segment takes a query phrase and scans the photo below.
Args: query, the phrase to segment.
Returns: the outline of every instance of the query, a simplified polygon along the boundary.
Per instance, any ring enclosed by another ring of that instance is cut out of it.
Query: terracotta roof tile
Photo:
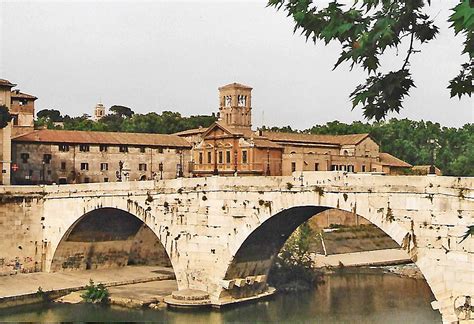
[[[20,90],[12,90],[11,93],[11,98],[18,98],[27,99],[31,99],[35,100],[39,98],[35,97],[35,96],[20,92]]]
[[[0,86],[2,86],[13,87],[17,85],[15,84],[14,84],[9,81],[5,79],[0,79]]]
[[[250,89],[250,90],[254,88],[238,83],[234,82],[235,83],[232,83],[222,86],[218,88],[219,90],[223,89],[232,88],[237,88]]]
[[[58,143],[83,144],[98,144],[121,145],[134,145],[180,147],[187,148],[191,148],[191,144],[184,139],[175,135],[159,134],[133,133],[105,132],[83,131],[55,130],[37,130],[30,133],[19,136],[14,138],[13,141],[18,142],[35,142]]]
[[[405,167],[410,168],[413,166],[412,165],[402,160],[395,157],[388,153],[380,153],[380,161],[382,165],[386,165],[396,167]]]
[[[307,134],[296,133],[274,132],[264,131],[263,135],[273,141],[282,142],[290,142],[313,143],[331,144],[340,145],[356,145],[369,136],[369,134],[361,134],[339,135],[329,135]]]
[[[208,128],[204,127],[200,128],[190,129],[174,133],[173,135],[182,136],[190,135],[201,134],[207,131]]]
[[[269,148],[278,148],[282,149],[284,148],[280,145],[276,143],[265,138],[258,137],[254,137],[252,140],[254,144],[256,147]]]

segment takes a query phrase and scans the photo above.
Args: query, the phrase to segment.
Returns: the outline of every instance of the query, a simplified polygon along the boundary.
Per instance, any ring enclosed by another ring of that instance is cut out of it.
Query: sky
[[[165,110],[177,111],[185,116],[218,112],[218,87],[233,82],[237,82],[252,86],[253,125],[286,126],[301,129],[335,120],[346,122],[363,119],[361,107],[352,110],[349,95],[367,76],[360,70],[350,71],[347,64],[331,71],[341,49],[336,43],[326,46],[306,41],[303,36],[293,33],[293,21],[285,13],[266,6],[266,1],[78,1],[0,1],[0,77],[18,84],[18,88],[39,98],[36,102],[37,111],[43,109],[57,109],[66,114],[73,115],[92,114],[95,104],[101,100],[108,108],[112,105],[125,105],[139,113],[158,112]],[[474,122],[474,99],[467,97],[460,100],[449,96],[448,81],[458,74],[460,65],[468,60],[461,56],[463,37],[456,37],[446,21],[457,0],[433,0],[430,10],[441,30],[436,40],[422,46],[422,52],[412,56],[412,73],[417,87],[405,101],[403,111],[390,117],[435,121],[445,126],[457,127]],[[401,67],[406,49],[401,48],[398,56],[392,51],[383,60],[388,66]]]

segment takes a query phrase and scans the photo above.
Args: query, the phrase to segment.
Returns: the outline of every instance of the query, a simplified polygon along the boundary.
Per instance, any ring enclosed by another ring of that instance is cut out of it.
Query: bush
[[[90,284],[86,286],[86,290],[81,296],[84,302],[89,303],[100,303],[104,304],[109,302],[109,293],[107,288],[101,283],[95,285],[92,279],[90,279],[89,283]]]
[[[309,251],[310,245],[315,236],[309,225],[304,223],[292,234],[276,257],[271,269],[269,277],[269,284],[282,291],[287,291],[310,290],[322,277],[322,273],[318,272],[314,269],[313,262]]]

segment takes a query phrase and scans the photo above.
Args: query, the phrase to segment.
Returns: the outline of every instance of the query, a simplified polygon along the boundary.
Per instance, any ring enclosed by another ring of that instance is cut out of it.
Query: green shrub
[[[89,303],[100,303],[104,304],[109,302],[109,293],[107,288],[101,283],[95,285],[92,279],[90,279],[89,283],[86,287],[85,291],[81,296],[84,302]]]

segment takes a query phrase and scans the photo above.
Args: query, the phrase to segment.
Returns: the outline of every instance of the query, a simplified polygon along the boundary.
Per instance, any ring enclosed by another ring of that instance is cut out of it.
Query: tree
[[[111,105],[110,111],[111,111],[115,114],[120,116],[124,118],[131,118],[134,113],[134,111],[130,108],[123,106],[117,105],[113,105],[112,107]]]
[[[342,0],[334,0],[325,7],[319,7],[310,0],[269,0],[268,5],[278,9],[283,8],[295,21],[295,30],[302,30],[303,36],[315,42],[320,40],[327,44],[333,41],[338,42],[342,45],[342,50],[335,64],[334,69],[344,62],[350,62],[351,69],[355,66],[360,66],[369,74],[365,83],[358,86],[350,95],[353,108],[361,104],[365,118],[379,120],[385,118],[389,112],[400,112],[403,100],[415,85],[410,72],[410,59],[413,54],[420,51],[415,46],[426,43],[434,39],[438,33],[438,28],[425,10],[426,5],[431,5],[431,0],[354,0],[352,5],[341,4]],[[451,80],[448,87],[451,91],[451,97],[467,95],[471,96],[474,90],[473,84],[474,62],[474,8],[471,0],[460,0],[449,20],[457,35],[461,34],[466,38],[462,54],[467,54],[468,62],[462,65],[460,74]],[[407,53],[400,63],[400,68],[386,73],[381,73],[380,58],[389,49],[397,50],[401,47],[404,37],[408,43]]]
[[[59,110],[51,109],[43,109],[43,110],[37,112],[37,118],[40,119],[45,118],[43,119],[49,120],[53,122],[62,122],[63,120],[63,116],[62,116],[60,111]]]
[[[7,106],[3,105],[0,105],[0,129],[1,129],[5,128],[12,119],[12,117]]]

